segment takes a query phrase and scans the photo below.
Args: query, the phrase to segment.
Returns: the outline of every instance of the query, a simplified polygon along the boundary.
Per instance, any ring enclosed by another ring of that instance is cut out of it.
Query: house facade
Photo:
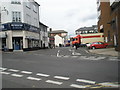
[[[0,31],[0,41],[2,44],[2,48],[6,47],[9,51],[20,50],[26,50],[37,49],[41,47],[43,47],[43,43],[46,48],[47,46],[47,28],[44,24],[40,24],[39,21],[39,4],[33,0],[7,0],[7,2],[5,1],[0,1],[1,17],[1,27],[2,31]],[[43,34],[44,36],[44,37],[42,36]]]
[[[49,46],[48,45],[49,41],[48,34],[48,26],[47,26],[44,24],[40,22],[39,21],[40,34],[40,48],[48,48]]]
[[[98,30],[100,33],[104,33],[104,41],[108,43],[111,47],[115,47],[116,50],[120,51],[120,1],[117,1],[117,2],[114,0],[108,0],[108,2],[102,2],[99,0],[97,2],[98,7],[97,11],[98,9]]]
[[[98,32],[98,28],[97,25],[93,25],[92,27],[82,27],[75,31],[76,35],[85,34],[93,33],[97,33]]]
[[[61,46],[59,45],[64,46],[65,46],[67,38],[68,32],[67,32],[63,30],[54,30],[50,32],[50,36],[53,37],[54,37],[54,42],[55,46]]]

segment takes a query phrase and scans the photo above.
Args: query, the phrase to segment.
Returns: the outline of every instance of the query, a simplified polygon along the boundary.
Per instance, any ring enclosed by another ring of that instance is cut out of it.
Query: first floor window
[[[15,22],[21,22],[21,12],[14,12],[13,10],[12,15],[12,21]]]

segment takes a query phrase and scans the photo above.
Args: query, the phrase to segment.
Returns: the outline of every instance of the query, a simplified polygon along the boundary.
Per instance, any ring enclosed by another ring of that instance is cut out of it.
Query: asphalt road
[[[115,57],[103,55],[98,55],[89,53],[85,48],[81,48],[77,50],[73,48],[57,48],[55,49],[48,49],[35,51],[23,52],[7,52],[3,53],[2,67],[0,69],[2,70],[1,75],[2,73],[3,88],[116,88],[117,90],[118,84],[118,68],[119,60]]]

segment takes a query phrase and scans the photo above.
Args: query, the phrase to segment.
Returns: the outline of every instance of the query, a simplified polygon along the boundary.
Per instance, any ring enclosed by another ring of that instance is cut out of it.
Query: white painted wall
[[[20,6],[19,4],[11,4],[11,0],[0,0],[0,2],[1,6],[0,4],[1,10],[3,10],[1,13],[1,18],[2,16],[1,20],[2,24],[5,23],[12,22],[12,11],[16,11],[21,12],[21,20],[23,23],[27,23],[34,26],[39,27],[39,6],[33,2],[32,3],[33,0],[28,2],[28,0],[20,0],[21,2]],[[29,22],[28,22],[26,14],[30,15],[31,18]],[[36,7],[36,14],[33,10],[33,5],[37,6]],[[26,6],[27,3],[30,3],[30,8],[29,10]],[[4,8],[5,6],[5,10]]]
[[[27,23],[28,23],[27,20],[28,22],[27,18],[28,19],[26,15],[30,15],[31,18],[30,19],[31,23],[30,21],[29,24],[34,26],[39,27],[39,6],[33,2],[28,0],[24,0],[23,5],[23,10],[24,22]],[[35,5],[36,7],[36,14],[33,9]],[[29,3],[30,7],[29,8],[25,6],[27,6],[27,3]],[[35,21],[36,18],[37,21]]]
[[[11,4],[11,0],[7,0],[5,1],[3,0],[3,1],[1,1],[1,3],[2,5],[1,5],[1,10],[3,10],[1,16],[3,18],[1,19],[2,25],[4,23],[12,22],[12,11],[18,11],[21,12],[21,15],[22,15],[21,19],[22,19],[22,22],[23,22],[23,4],[21,3],[21,5],[17,5],[17,4]],[[21,0],[21,2],[24,0]],[[5,6],[5,9],[4,9]],[[6,10],[5,9],[6,9]],[[8,13],[7,13],[8,12]]]
[[[58,35],[57,35],[53,38],[55,38],[55,45],[58,46],[60,45],[58,44],[64,44],[64,39]]]

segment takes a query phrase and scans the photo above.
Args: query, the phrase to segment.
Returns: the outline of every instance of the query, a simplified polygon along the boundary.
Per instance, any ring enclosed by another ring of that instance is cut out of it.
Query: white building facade
[[[61,46],[65,46],[65,45],[67,41],[68,32],[67,32],[63,30],[55,30],[53,31],[50,32],[51,36],[53,36],[54,38],[55,47],[56,45],[57,47],[61,45]]]
[[[37,49],[41,47],[41,40],[42,40],[41,36],[42,31],[40,31],[39,18],[39,4],[33,0],[8,0],[4,1],[0,1],[1,13],[1,17],[2,31],[0,33],[1,42],[2,44],[2,48],[6,47],[8,49],[11,51],[16,50],[24,50]]]
[[[49,44],[48,31],[48,26],[47,26],[44,24],[40,22],[39,24],[40,26],[39,25],[40,29],[40,48],[48,48],[49,47],[48,42]]]

